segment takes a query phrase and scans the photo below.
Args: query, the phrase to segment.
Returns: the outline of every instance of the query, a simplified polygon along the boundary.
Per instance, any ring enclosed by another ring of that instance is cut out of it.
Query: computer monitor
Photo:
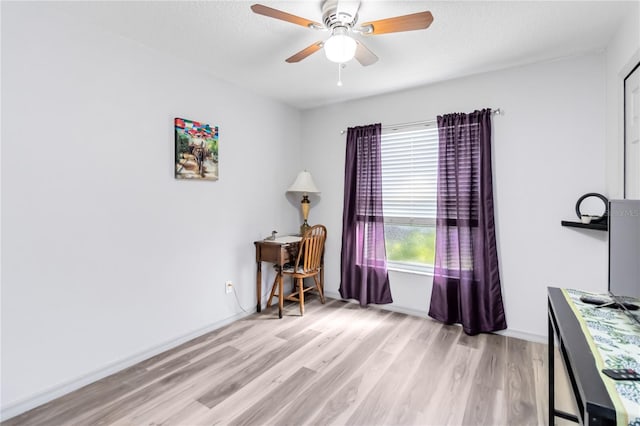
[[[640,299],[640,200],[628,200],[609,200],[608,227],[609,269],[608,289],[611,296],[617,301],[631,302],[628,298]],[[634,304],[638,304],[637,300]]]
[[[610,200],[609,205],[608,225],[609,247],[609,291],[614,295],[640,298],[640,200]]]

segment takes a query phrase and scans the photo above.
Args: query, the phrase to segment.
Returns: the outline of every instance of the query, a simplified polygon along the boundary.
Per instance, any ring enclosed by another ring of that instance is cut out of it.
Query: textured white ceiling
[[[399,1],[362,0],[358,22],[363,22],[427,10],[432,12],[435,20],[428,30],[372,36],[358,36],[381,60],[366,68],[352,60],[343,71],[343,87],[336,87],[338,65],[328,61],[321,51],[296,64],[285,63],[285,58],[313,43],[327,38],[328,34],[252,13],[249,6],[256,2],[316,21],[321,22],[320,1],[256,1],[106,1],[48,2],[48,6],[157,50],[163,51],[219,78],[302,109],[349,99],[359,98],[487,71],[585,53],[604,49],[625,15],[639,12],[638,1]]]

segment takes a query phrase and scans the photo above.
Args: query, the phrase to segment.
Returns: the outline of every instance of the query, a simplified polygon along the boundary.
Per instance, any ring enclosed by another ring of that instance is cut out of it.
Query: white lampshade
[[[338,63],[345,63],[353,59],[357,46],[356,41],[348,35],[346,28],[342,27],[338,27],[334,29],[332,36],[324,43],[325,54],[328,60]]]
[[[318,193],[320,192],[313,181],[311,174],[306,170],[300,172],[297,177],[293,184],[288,188],[287,192],[313,193]]]

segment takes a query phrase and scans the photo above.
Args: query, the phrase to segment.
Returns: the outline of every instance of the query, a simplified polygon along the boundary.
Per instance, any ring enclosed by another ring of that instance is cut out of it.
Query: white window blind
[[[381,142],[383,207],[385,222],[390,223],[400,223],[410,225],[434,225],[436,215],[436,195],[438,156],[438,127],[398,131],[383,134]]]

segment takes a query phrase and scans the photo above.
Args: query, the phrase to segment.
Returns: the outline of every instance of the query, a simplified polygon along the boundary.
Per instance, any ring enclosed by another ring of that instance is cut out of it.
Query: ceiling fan
[[[259,4],[252,5],[251,9],[254,13],[296,24],[315,30],[323,30],[331,32],[331,36],[327,40],[314,43],[286,59],[287,63],[297,63],[323,48],[327,57],[330,61],[342,64],[354,58],[363,66],[372,65],[379,58],[360,41],[353,38],[352,34],[358,34],[366,36],[423,29],[428,28],[434,20],[431,12],[427,11],[373,21],[357,25],[360,1],[346,0],[324,0],[321,7],[323,24],[313,21],[283,11]]]

